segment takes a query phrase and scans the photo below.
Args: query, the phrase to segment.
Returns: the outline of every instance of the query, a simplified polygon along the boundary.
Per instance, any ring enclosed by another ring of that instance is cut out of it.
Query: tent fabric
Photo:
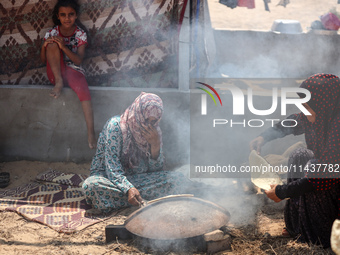
[[[81,7],[79,18],[80,24],[87,31],[89,44],[86,51],[86,57],[83,64],[87,74],[87,80],[90,86],[127,87],[163,87],[174,88],[178,87],[178,28],[184,14],[183,8],[188,0],[160,0],[154,1],[132,0],[78,0]],[[1,59],[0,68],[0,85],[43,85],[50,84],[47,78],[45,65],[40,62],[40,48],[42,44],[42,40],[47,30],[53,27],[52,12],[57,0],[17,1],[11,1],[7,0],[0,3],[0,9],[2,13],[0,20],[0,55]]]

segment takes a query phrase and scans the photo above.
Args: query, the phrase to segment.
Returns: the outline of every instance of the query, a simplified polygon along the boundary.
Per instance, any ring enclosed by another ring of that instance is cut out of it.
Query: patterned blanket
[[[81,6],[78,24],[87,31],[89,44],[86,53],[86,57],[83,64],[87,74],[87,79],[90,86],[139,87],[159,87],[178,88],[178,33],[187,0],[78,0]],[[40,49],[43,38],[47,30],[53,26],[52,17],[52,11],[57,0],[2,0],[0,4],[0,85],[44,85],[49,84],[46,74],[46,68],[40,61]]]
[[[108,218],[109,216],[97,217],[86,212],[90,207],[86,204],[81,185],[87,176],[78,174],[67,174],[59,172],[55,170],[49,170],[36,176],[36,181],[14,188],[0,191],[0,211],[14,211],[28,219],[44,224],[59,232],[70,233],[81,230],[91,225]]]

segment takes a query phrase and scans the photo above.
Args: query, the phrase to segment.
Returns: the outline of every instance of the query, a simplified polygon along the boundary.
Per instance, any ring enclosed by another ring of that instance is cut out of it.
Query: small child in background
[[[75,24],[79,10],[79,6],[76,0],[58,0],[58,1],[53,10],[53,21],[55,25],[53,28],[46,33],[40,56],[43,63],[46,63],[47,69],[47,76],[54,87],[49,95],[57,99],[60,95],[64,85],[68,84],[76,93],[81,103],[87,127],[88,141],[89,147],[92,149],[96,147],[96,142],[95,138],[93,112],[91,102],[91,98],[87,82],[85,78],[85,70],[80,66],[83,60],[87,43],[87,33]]]

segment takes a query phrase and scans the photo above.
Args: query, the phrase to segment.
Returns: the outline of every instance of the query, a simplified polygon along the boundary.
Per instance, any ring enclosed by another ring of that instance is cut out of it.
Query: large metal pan
[[[218,229],[227,224],[230,218],[230,214],[227,210],[216,204],[190,195],[182,195],[178,196],[168,196],[148,202],[146,206],[144,206],[133,213],[126,219],[125,226],[127,230],[136,235],[147,238],[154,239],[170,240],[175,239],[188,238],[201,235],[212,231]]]

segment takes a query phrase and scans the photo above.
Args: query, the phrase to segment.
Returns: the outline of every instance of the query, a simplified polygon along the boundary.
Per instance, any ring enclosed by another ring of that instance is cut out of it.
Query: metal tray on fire
[[[226,209],[212,202],[194,197],[191,195],[173,195],[149,201],[146,206],[143,207],[132,213],[125,221],[125,226],[127,230],[134,234],[145,238],[166,240],[188,238],[205,234],[225,226],[229,222],[230,214]]]

